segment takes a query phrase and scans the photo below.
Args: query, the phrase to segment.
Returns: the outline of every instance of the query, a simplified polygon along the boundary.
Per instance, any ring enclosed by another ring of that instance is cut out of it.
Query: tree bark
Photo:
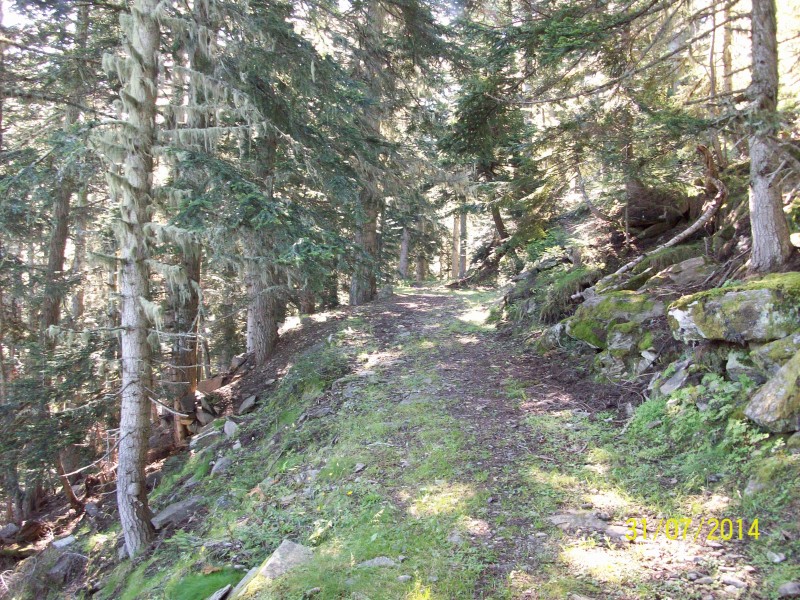
[[[78,282],[71,300],[71,315],[73,320],[77,321],[81,319],[85,311],[83,273],[85,268],[87,243],[86,230],[86,217],[88,190],[84,188],[78,192],[76,208],[73,212],[74,224],[74,253],[71,268],[71,276]]]
[[[401,279],[407,279],[408,275],[410,238],[410,230],[405,225],[402,230],[400,251],[398,268],[398,272]]]
[[[362,255],[356,259],[350,287],[350,305],[357,306],[374,300],[377,290],[376,269],[379,263],[378,258],[377,220],[382,202],[379,190],[379,183],[372,174],[367,173],[362,184],[359,200],[361,210],[356,225],[354,240]],[[383,56],[383,34],[386,12],[381,3],[376,0],[369,0],[366,6],[366,20],[360,42],[363,58],[359,66],[358,77],[363,80],[368,88],[371,102],[365,105],[362,115],[365,128],[374,139],[381,139],[381,114],[380,103],[383,90],[381,73],[384,67]]]
[[[310,315],[314,314],[316,310],[316,301],[314,292],[305,284],[300,291],[300,310],[301,314]]]
[[[458,213],[454,212],[453,217],[452,246],[452,251],[451,256],[452,260],[451,267],[451,278],[454,280],[459,277],[459,250],[460,246],[459,227],[460,218]]]
[[[509,236],[502,218],[502,216],[498,207],[492,204],[491,209],[491,213],[492,217],[496,230],[498,236],[500,241],[506,240]]]
[[[56,463],[58,475],[63,487],[65,495],[66,496],[71,507],[77,511],[82,512],[84,508],[83,504],[74,492],[65,471],[62,453],[63,451],[58,454]]]
[[[128,23],[125,42],[129,74],[121,95],[127,115],[127,127],[118,129],[119,140],[128,150],[120,169],[114,164],[109,169],[110,188],[120,205],[120,225],[117,230],[122,267],[120,281],[121,319],[121,352],[122,374],[120,434],[118,450],[117,485],[117,503],[128,556],[134,557],[146,547],[154,537],[145,481],[145,468],[149,425],[150,347],[147,340],[149,322],[142,302],[149,297],[149,270],[146,262],[149,256],[145,226],[150,218],[150,200],[153,195],[153,150],[156,134],[155,126],[160,32],[156,14],[158,0],[135,0]]]
[[[247,351],[254,354],[256,365],[263,365],[269,360],[278,342],[278,329],[285,312],[285,303],[277,289],[279,283],[274,268],[258,256],[263,246],[258,241],[256,234],[252,234],[248,241],[245,271],[245,280],[248,298],[247,325]]]
[[[179,412],[186,412],[184,399],[194,397],[199,378],[198,349],[199,324],[198,320],[199,300],[199,288],[201,272],[202,250],[199,244],[191,244],[181,258],[181,267],[187,278],[186,289],[178,289],[177,285],[169,287],[169,305],[173,313],[172,378],[173,385],[170,391],[174,398],[172,407]],[[189,431],[179,418],[174,418],[173,439],[176,446],[184,446]]]
[[[375,191],[365,187],[360,194],[363,216],[355,232],[354,239],[356,246],[360,248],[362,255],[356,258],[356,262],[351,281],[350,294],[350,305],[357,306],[374,300],[377,289],[377,281],[375,272],[377,253],[377,230],[378,204]]]
[[[770,272],[780,269],[788,260],[792,252],[788,224],[784,215],[781,195],[774,171],[773,150],[770,138],[776,131],[775,119],[778,91],[778,65],[776,23],[776,9],[774,0],[753,0],[751,24],[752,32],[752,79],[750,92],[755,111],[749,139],[750,163],[750,186],[749,203],[752,238],[752,247],[749,271],[756,273]]]
[[[463,277],[465,276],[467,268],[467,245],[468,241],[467,220],[467,215],[464,210],[460,215],[460,219],[459,236],[460,234],[459,251],[458,276]],[[502,225],[502,219],[500,221]]]

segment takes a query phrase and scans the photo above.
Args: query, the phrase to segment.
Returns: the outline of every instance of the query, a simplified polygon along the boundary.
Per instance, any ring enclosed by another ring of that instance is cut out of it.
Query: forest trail
[[[362,364],[343,394],[364,400],[359,417],[347,417],[347,403],[335,417],[334,455],[348,492],[369,503],[389,498],[368,532],[333,532],[353,563],[396,552],[404,556],[392,569],[351,569],[345,577],[334,564],[317,572],[311,583],[323,590],[323,597],[400,598],[759,598],[757,570],[745,564],[740,541],[692,541],[692,529],[686,539],[669,540],[662,530],[655,540],[626,541],[627,518],[665,519],[687,517],[672,503],[669,480],[660,479],[656,467],[646,471],[653,481],[636,483],[636,474],[615,471],[613,454],[625,451],[618,436],[626,419],[624,406],[638,397],[631,389],[593,381],[579,358],[562,353],[542,358],[487,323],[497,292],[454,292],[431,288],[408,290],[383,301],[352,310],[348,322],[356,324],[353,343],[371,348],[359,355]],[[710,492],[693,500],[697,516],[725,516],[726,499]],[[637,483],[656,484],[658,503],[637,491]],[[282,591],[312,587],[306,575]]]
[[[190,496],[201,499],[199,511],[161,533],[154,552],[143,562],[120,562],[98,600],[146,598],[192,599],[206,597],[225,583],[237,583],[245,570],[260,564],[286,539],[314,548],[312,563],[288,572],[252,598],[279,600],[293,598],[382,600],[549,599],[682,599],[765,598],[760,570],[765,556],[748,541],[749,515],[732,514],[736,505],[715,477],[717,465],[700,466],[709,476],[696,493],[685,494],[657,460],[647,458],[660,423],[627,416],[641,398],[633,388],[593,381],[586,356],[565,348],[542,357],[490,322],[498,291],[457,291],[431,287],[402,289],[390,298],[301,319],[303,325],[289,329],[272,364],[241,379],[239,392],[260,394],[259,409],[239,420],[238,433],[207,448],[175,456],[151,498],[156,512]],[[744,539],[708,539],[708,526],[694,539],[699,518],[744,518]],[[628,541],[627,519],[649,519],[648,538]],[[198,559],[187,560],[186,548],[204,548]],[[225,472],[214,474],[220,460],[228,461]],[[687,531],[681,518],[695,518]],[[105,540],[112,555],[114,537]]]

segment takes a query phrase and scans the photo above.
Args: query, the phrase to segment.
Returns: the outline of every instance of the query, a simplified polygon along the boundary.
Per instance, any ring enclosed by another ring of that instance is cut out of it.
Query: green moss
[[[698,301],[705,301],[720,297],[728,293],[733,292],[768,289],[778,292],[788,299],[792,299],[800,303],[800,272],[790,272],[768,275],[762,278],[727,287],[719,287],[679,298],[670,304],[669,309],[675,308],[685,310],[691,304]]]
[[[580,340],[584,341],[597,348],[605,348],[606,344],[605,338],[606,334],[605,327],[600,323],[589,320],[581,320],[574,317],[570,320],[569,331],[570,335]]]
[[[176,581],[171,582],[165,589],[167,600],[192,600],[206,598],[216,591],[228,585],[235,585],[242,577],[242,573],[233,569],[224,569],[207,575],[199,574],[191,574]]]
[[[624,323],[617,324],[611,327],[612,332],[617,332],[625,334],[631,334],[635,332],[639,329],[639,324],[632,322],[626,322]]]
[[[693,243],[667,248],[648,256],[632,270],[634,274],[640,274],[652,267],[654,273],[672,265],[703,254],[705,248],[699,243]]]
[[[640,351],[644,351],[649,349],[653,347],[654,340],[653,335],[650,331],[646,331],[641,341],[639,342],[638,347]]]
[[[539,313],[539,320],[544,323],[553,323],[562,318],[572,304],[572,296],[597,280],[600,276],[600,272],[595,269],[584,267],[579,267],[556,275],[552,283],[548,288]]]

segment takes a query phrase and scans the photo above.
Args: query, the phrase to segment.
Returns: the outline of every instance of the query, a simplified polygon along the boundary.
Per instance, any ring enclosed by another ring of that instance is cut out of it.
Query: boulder
[[[201,504],[202,498],[195,496],[182,501],[171,504],[162,510],[151,519],[151,521],[155,529],[161,529],[168,525],[173,525],[181,522],[185,520],[195,513]]]
[[[46,574],[47,579],[54,583],[61,585],[68,583],[76,578],[83,570],[88,562],[88,558],[78,553],[69,552],[63,554],[58,558],[53,567],[48,570]]]
[[[592,297],[584,302],[577,310],[574,316],[565,321],[567,335],[598,349],[606,349],[608,345],[608,339],[609,331],[613,326],[626,323],[641,324],[653,319],[664,315],[665,308],[664,303],[640,293],[629,291],[619,291]]]
[[[718,288],[681,298],[671,305],[668,312],[668,321],[674,337],[685,343],[702,340],[721,340],[738,343],[751,342],[768,342],[785,337],[795,331],[800,320],[800,273],[785,273],[768,276],[762,279],[730,288]]]
[[[14,537],[19,531],[19,526],[12,522],[5,525],[0,529],[0,539],[10,539]]]
[[[210,472],[211,476],[220,475],[226,471],[233,463],[232,458],[224,457],[217,460]]]
[[[678,289],[684,289],[703,284],[714,271],[716,266],[711,260],[704,256],[698,256],[672,265],[660,271],[648,279],[640,290],[668,287]]]
[[[797,331],[790,335],[774,341],[762,345],[751,351],[750,358],[765,376],[772,376],[791,358],[800,350],[800,331]]]
[[[240,426],[235,422],[229,419],[225,421],[223,428],[223,432],[226,437],[230,438],[234,437],[237,433]]]
[[[264,586],[293,569],[308,563],[313,557],[312,549],[284,539],[280,545],[264,563],[250,570],[230,594],[229,600],[233,600],[250,597],[252,592]]]
[[[214,415],[202,409],[198,409],[196,412],[196,416],[199,423],[204,426],[209,424],[215,419]]]
[[[728,353],[725,370],[728,377],[731,381],[738,381],[741,376],[744,376],[758,384],[762,384],[767,380],[760,371],[752,362],[747,354],[743,351],[738,350],[734,350]]]
[[[687,358],[682,360],[671,363],[664,371],[655,375],[648,385],[648,390],[656,397],[667,396],[685,385],[688,380],[692,372],[691,366],[692,362],[691,358]]]
[[[242,353],[244,354],[237,355],[232,358],[230,365],[230,370],[233,371],[238,369],[246,363],[249,357],[247,353]]]
[[[218,590],[211,595],[205,600],[221,600],[225,599],[232,588],[232,585],[229,584],[224,587]]]
[[[566,329],[564,323],[558,323],[544,330],[539,338],[533,342],[533,346],[537,353],[543,354],[548,352],[557,348],[563,347],[563,342],[566,338]]]
[[[257,401],[257,395],[251,395],[242,401],[236,412],[241,415],[250,412],[254,408]]]
[[[380,556],[362,562],[357,565],[358,568],[390,567],[394,567],[398,565],[394,560],[388,557],[384,556]]]
[[[73,544],[76,540],[75,536],[70,535],[63,538],[61,538],[52,542],[52,546],[57,549],[62,549]]]
[[[209,379],[201,381],[197,384],[197,391],[203,394],[208,394],[213,392],[217,390],[223,386],[224,380],[224,375],[221,374]]]
[[[745,415],[769,431],[777,433],[793,432],[800,430],[800,350],[771,378],[755,394],[745,409]]]
[[[223,435],[221,431],[210,426],[209,428],[200,431],[190,439],[190,449],[195,450],[199,450],[207,447],[211,445],[222,438]]]

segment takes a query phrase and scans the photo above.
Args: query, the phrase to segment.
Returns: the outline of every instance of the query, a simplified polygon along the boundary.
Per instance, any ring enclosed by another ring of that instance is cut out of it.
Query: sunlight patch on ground
[[[535,466],[531,466],[527,471],[527,479],[532,482],[549,486],[558,489],[571,491],[580,486],[580,482],[575,477],[556,470],[551,471],[547,471]]]
[[[572,568],[581,573],[587,574],[601,581],[610,582],[616,582],[627,579],[636,572],[641,572],[641,565],[630,553],[626,551],[595,546],[576,545],[564,549],[561,554],[561,558]]]
[[[703,510],[699,512],[706,515],[713,514],[723,515],[724,516],[731,502],[730,498],[726,496],[714,494],[702,503]]]
[[[456,338],[459,343],[463,345],[475,345],[480,343],[480,341],[477,337],[473,336],[461,336]]]
[[[593,507],[610,510],[612,509],[626,508],[631,505],[629,501],[618,493],[612,490],[609,490],[585,495],[586,501],[592,503]]]
[[[420,493],[408,508],[408,513],[415,517],[430,516],[457,511],[464,502],[474,496],[475,492],[471,487],[464,484],[444,484],[420,488]]]
[[[490,313],[490,310],[480,307],[462,313],[456,317],[460,321],[477,325],[483,325],[488,318]]]
[[[371,368],[376,366],[389,364],[397,360],[400,356],[400,352],[393,352],[377,352],[367,355],[364,360],[364,366],[367,368]]]
[[[466,517],[461,520],[461,527],[470,535],[478,537],[487,537],[491,535],[491,528],[488,522],[484,520],[470,517]]]

